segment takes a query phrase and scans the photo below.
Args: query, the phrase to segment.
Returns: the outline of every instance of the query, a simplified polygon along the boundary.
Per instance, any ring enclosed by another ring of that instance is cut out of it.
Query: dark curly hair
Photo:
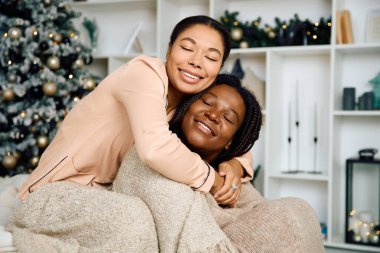
[[[246,111],[244,120],[241,126],[235,134],[232,142],[228,150],[222,150],[211,164],[212,166],[216,167],[221,163],[244,154],[250,150],[258,138],[262,123],[262,115],[260,106],[255,97],[250,91],[241,86],[240,80],[234,76],[229,74],[219,74],[213,84],[208,89],[196,94],[187,96],[178,107],[174,116],[170,122],[170,130],[175,133],[180,139],[184,140],[181,126],[182,118],[192,103],[203,96],[211,88],[216,85],[225,84],[236,89],[243,99],[246,107]]]

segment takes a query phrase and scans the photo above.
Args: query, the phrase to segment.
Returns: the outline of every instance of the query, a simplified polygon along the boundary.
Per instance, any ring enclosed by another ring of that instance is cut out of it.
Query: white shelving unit
[[[274,18],[278,17],[282,20],[289,20],[296,12],[300,18],[318,21],[320,17],[332,17],[332,40],[330,45],[233,49],[224,69],[230,71],[236,59],[240,58],[243,66],[253,68],[257,76],[266,82],[266,99],[263,130],[258,141],[253,150],[256,164],[261,164],[263,168],[260,174],[263,178],[264,186],[259,186],[266,197],[271,199],[288,196],[300,197],[308,201],[315,210],[320,222],[327,223],[328,235],[325,245],[328,252],[380,252],[380,248],[348,244],[344,243],[345,193],[345,159],[356,156],[358,150],[365,147],[372,147],[380,149],[380,111],[342,111],[342,93],[344,87],[355,87],[357,96],[372,88],[367,82],[380,71],[380,44],[366,44],[365,39],[366,14],[369,10],[380,9],[380,2],[376,0],[312,0],[306,1],[296,0],[126,0],[88,0],[84,2],[73,2],[72,7],[82,12],[82,17],[95,18],[99,28],[98,46],[95,52],[94,62],[89,68],[103,76],[140,53],[133,50],[126,55],[122,54],[137,23],[144,22],[139,36],[145,54],[164,58],[172,29],[179,20],[187,16],[199,14],[208,15],[217,19],[224,15],[225,10],[240,12],[238,18],[243,21],[251,21],[260,16],[263,23],[274,24]],[[335,40],[336,10],[350,9],[351,15],[354,43],[349,45],[336,45]],[[291,167],[296,167],[305,172],[296,174],[283,172],[289,169],[288,116],[289,104],[294,108],[297,81],[299,95],[299,161],[295,155],[297,148],[295,124],[292,125]],[[315,103],[318,108],[318,130],[317,169],[321,174],[313,174],[308,172],[315,170],[313,141],[315,129],[314,116]],[[77,27],[82,27],[80,31],[84,43],[89,44],[85,31],[78,20]]]

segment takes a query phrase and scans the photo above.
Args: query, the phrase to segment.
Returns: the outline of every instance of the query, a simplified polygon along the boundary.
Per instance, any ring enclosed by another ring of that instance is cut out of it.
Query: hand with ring
[[[215,193],[214,197],[219,204],[230,207],[235,207],[237,201],[240,195],[241,185],[241,179],[243,175],[243,169],[240,163],[237,160],[233,159],[229,161],[224,162],[219,165],[219,175],[225,178],[224,183],[222,188]],[[236,161],[239,166],[233,163]],[[232,164],[231,161],[234,161]]]

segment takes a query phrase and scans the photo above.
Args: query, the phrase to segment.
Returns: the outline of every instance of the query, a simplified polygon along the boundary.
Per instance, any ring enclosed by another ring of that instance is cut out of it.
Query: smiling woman
[[[107,187],[112,184],[122,160],[134,144],[141,159],[155,170],[173,180],[187,184],[200,191],[209,192],[215,181],[215,175],[209,166],[196,154],[191,151],[169,131],[168,122],[177,106],[186,95],[197,93],[209,87],[214,81],[230,52],[229,35],[219,22],[207,16],[194,16],[183,19],[175,27],[171,36],[165,62],[158,58],[143,56],[136,57],[113,72],[100,83],[97,88],[75,105],[63,121],[54,139],[42,155],[38,165],[22,188],[19,198],[24,199],[36,189],[48,183],[65,180],[85,185]],[[252,175],[252,168],[247,158],[242,157],[239,164],[232,160],[230,167],[240,170],[244,167],[248,175]]]
[[[262,118],[261,109],[255,97],[247,90],[241,87],[240,80],[231,75],[225,74],[219,74],[213,86],[202,92],[192,96],[187,97],[177,110],[177,111],[170,123],[170,129],[178,135],[182,140],[192,151],[196,152],[206,161],[219,171],[216,175],[216,179],[213,188],[220,188],[222,184],[232,186],[221,190],[215,195],[216,200],[221,204],[233,206],[238,199],[240,192],[240,186],[245,173],[240,174],[236,171],[222,178],[225,174],[224,172],[223,163],[248,152],[258,138],[262,122]]]
[[[194,151],[202,155],[203,159],[211,163],[223,149],[228,149],[232,142],[233,136],[242,124],[245,117],[245,108],[244,101],[240,94],[233,88],[224,83],[213,87],[198,100],[193,103],[189,108],[182,121],[182,131],[187,133],[185,137],[186,144]]]

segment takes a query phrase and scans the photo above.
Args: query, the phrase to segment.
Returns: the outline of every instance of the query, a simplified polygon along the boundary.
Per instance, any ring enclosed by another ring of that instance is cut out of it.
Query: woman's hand
[[[224,177],[224,183],[222,187],[214,194],[214,197],[220,205],[224,205],[230,207],[235,207],[237,201],[240,195],[241,187],[241,179],[244,174],[244,169],[240,163],[240,162],[235,159],[231,159],[231,160],[224,162],[219,165],[219,176]]]
[[[225,178],[222,176],[220,176],[218,172],[214,170],[213,170],[215,174],[215,180],[213,185],[211,189],[210,188],[210,193],[213,195],[215,195],[224,185]]]

